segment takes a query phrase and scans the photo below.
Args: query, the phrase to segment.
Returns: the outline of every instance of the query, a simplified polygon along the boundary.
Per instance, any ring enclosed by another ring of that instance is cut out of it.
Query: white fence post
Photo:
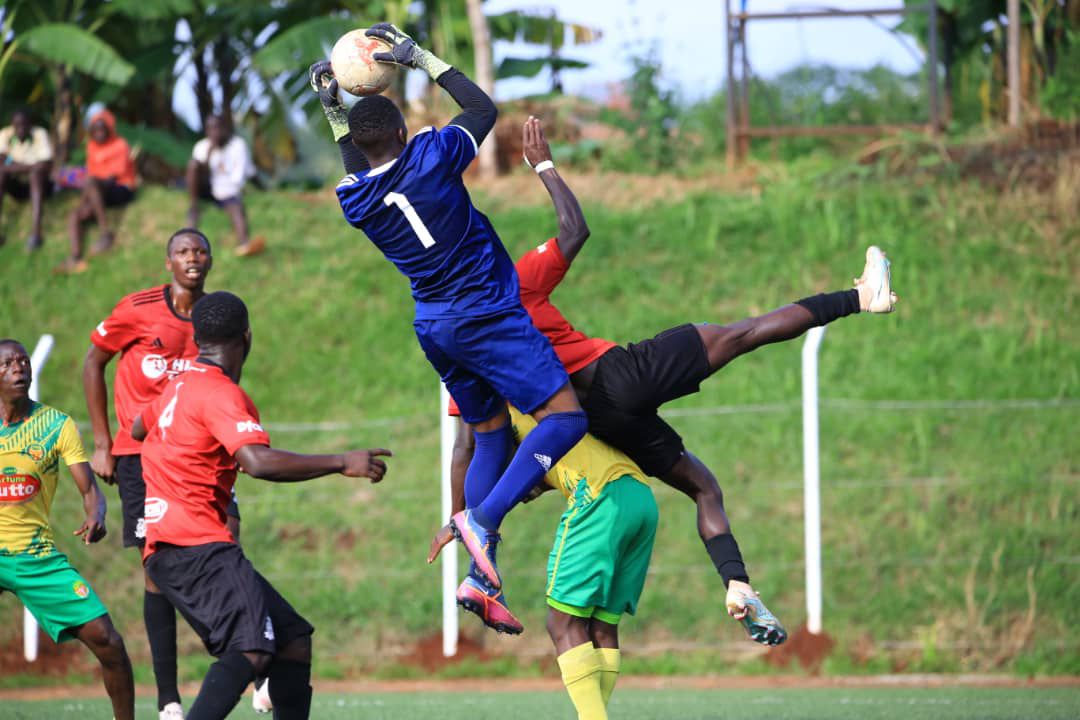
[[[804,463],[804,524],[807,616],[807,629],[811,634],[818,635],[822,632],[822,581],[821,548],[819,436],[818,401],[818,354],[825,330],[824,326],[809,329],[802,351],[802,372]]]
[[[31,355],[32,382],[29,391],[30,398],[38,401],[40,392],[39,375],[54,346],[54,339],[52,335],[46,334],[40,338]],[[24,657],[29,662],[33,662],[37,659],[39,635],[37,621],[29,611],[24,606],[23,621],[24,645]]]
[[[455,656],[457,652],[458,636],[459,632],[456,593],[458,582],[458,543],[455,541],[446,546],[441,553],[442,574],[443,653],[445,657]],[[449,520],[452,508],[451,469],[453,448],[456,432],[456,418],[448,415],[450,395],[444,385],[440,384],[440,426],[441,448],[441,524]]]

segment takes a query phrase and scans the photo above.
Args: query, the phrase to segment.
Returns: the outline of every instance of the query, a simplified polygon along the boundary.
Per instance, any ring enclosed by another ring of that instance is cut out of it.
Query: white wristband
[[[545,160],[537,164],[533,168],[538,175],[544,171],[555,168],[553,161],[549,160]]]

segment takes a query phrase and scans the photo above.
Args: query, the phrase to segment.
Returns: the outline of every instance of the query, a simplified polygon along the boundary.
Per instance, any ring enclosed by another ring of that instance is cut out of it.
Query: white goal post
[[[40,373],[50,354],[55,344],[53,336],[49,334],[42,335],[31,354],[31,362],[32,380],[29,392],[31,400],[39,400],[40,394]],[[33,662],[37,659],[39,634],[38,625],[30,611],[24,607],[23,618],[24,650],[24,657],[29,662]]]
[[[458,583],[458,543],[454,541],[447,545],[441,553],[442,585],[443,651],[445,657],[455,656],[457,652],[459,621],[456,600],[456,590]],[[449,404],[450,396],[445,386],[440,383],[440,427],[441,449],[441,513],[440,524],[447,522],[451,515],[452,505],[451,470],[453,447],[456,434],[456,418],[449,416]]]

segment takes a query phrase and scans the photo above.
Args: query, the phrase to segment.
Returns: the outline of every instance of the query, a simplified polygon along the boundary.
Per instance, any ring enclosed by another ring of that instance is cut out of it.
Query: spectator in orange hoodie
[[[117,134],[115,117],[107,110],[101,110],[91,117],[89,128],[90,136],[87,147],[87,176],[79,203],[69,216],[69,232],[71,244],[71,257],[58,269],[64,272],[82,272],[88,268],[83,256],[83,243],[86,223],[92,219],[96,220],[100,230],[100,237],[91,250],[91,254],[99,254],[108,251],[114,243],[114,234],[107,224],[106,208],[126,205],[133,199],[136,182],[134,163],[129,144]]]

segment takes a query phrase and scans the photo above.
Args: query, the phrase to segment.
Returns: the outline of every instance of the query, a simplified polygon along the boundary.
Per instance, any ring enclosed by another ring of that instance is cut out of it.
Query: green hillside
[[[972,184],[807,172],[794,180],[762,181],[755,195],[702,193],[624,209],[584,202],[594,235],[555,299],[579,328],[626,343],[687,321],[728,322],[819,291],[845,288],[861,270],[863,248],[873,242],[889,250],[901,304],[893,317],[853,317],[829,327],[821,353],[822,481],[826,630],[838,643],[824,668],[843,672],[1005,670],[1021,673],[1080,673],[1080,444],[1080,327],[1076,322],[1079,222],[1033,193],[991,194]],[[271,252],[255,261],[234,259],[225,217],[208,209],[205,227],[218,246],[209,286],[239,293],[250,305],[256,343],[243,380],[280,447],[337,451],[353,445],[391,447],[397,455],[382,486],[336,477],[284,488],[242,477],[243,543],[249,556],[317,627],[316,672],[329,678],[375,670],[385,675],[420,673],[408,663],[417,641],[439,631],[439,570],[423,563],[430,534],[439,522],[437,383],[412,335],[408,285],[363,237],[343,224],[331,191],[308,194],[256,194],[251,199],[252,226],[269,240]],[[690,447],[717,472],[755,584],[774,611],[793,628],[804,621],[799,342],[765,348],[738,361],[668,413]],[[9,245],[0,250],[0,333],[33,342],[43,332],[55,334],[58,346],[42,377],[43,399],[85,420],[79,372],[90,332],[123,294],[163,280],[163,242],[184,218],[184,199],[179,192],[149,188],[121,220],[121,249],[76,278],[49,274],[64,252],[63,204],[48,206],[48,245],[32,258],[20,251],[26,210],[5,206]],[[744,672],[768,667],[723,610],[722,586],[696,536],[693,507],[680,496],[659,485],[662,517],[653,570],[638,616],[624,624],[628,672]],[[561,502],[551,495],[510,515],[500,556],[510,600],[528,628],[520,639],[496,638],[463,615],[462,628],[495,660],[458,666],[443,673],[551,671],[543,614],[544,567]],[[149,679],[137,558],[120,550],[118,501],[111,489],[110,535],[101,548],[62,543],[105,599],[126,636],[142,679]],[[554,218],[539,184],[521,203],[480,199],[515,256],[554,233]],[[0,600],[1,645],[14,649],[20,611],[9,595]],[[78,527],[77,494],[65,484],[53,512],[59,529]],[[206,663],[196,641],[185,633],[185,673],[193,678]]]

